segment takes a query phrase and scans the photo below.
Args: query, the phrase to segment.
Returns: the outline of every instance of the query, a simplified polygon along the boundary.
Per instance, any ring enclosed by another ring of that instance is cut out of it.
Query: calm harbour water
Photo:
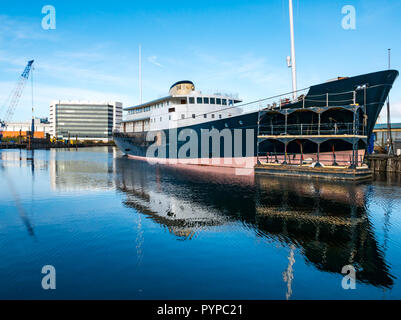
[[[377,177],[375,181],[361,184],[348,184],[265,177],[239,177],[223,173],[209,173],[193,170],[155,166],[125,158],[114,148],[101,147],[84,149],[40,151],[0,150],[0,173],[2,185],[0,197],[0,299],[284,299],[401,299],[401,177]],[[41,269],[45,264],[56,267],[57,290],[43,291]],[[356,290],[344,290],[341,285],[343,277],[341,271],[344,265],[354,265],[357,271]]]

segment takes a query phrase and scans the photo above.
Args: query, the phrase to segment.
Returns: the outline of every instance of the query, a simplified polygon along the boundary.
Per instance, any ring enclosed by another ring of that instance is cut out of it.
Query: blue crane
[[[24,89],[32,68],[33,66],[34,60],[30,60],[18,80],[16,86],[6,101],[3,106],[6,110],[4,117],[0,121],[0,142],[3,136],[2,132],[3,132],[7,124],[11,121]]]

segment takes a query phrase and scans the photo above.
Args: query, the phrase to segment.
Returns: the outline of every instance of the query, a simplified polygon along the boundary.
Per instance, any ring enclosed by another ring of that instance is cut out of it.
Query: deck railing
[[[355,125],[355,132],[353,123],[322,123],[320,124],[296,124],[280,125],[260,124],[259,135],[271,136],[288,135],[304,136],[305,135],[365,135],[365,128],[362,124],[358,125]]]

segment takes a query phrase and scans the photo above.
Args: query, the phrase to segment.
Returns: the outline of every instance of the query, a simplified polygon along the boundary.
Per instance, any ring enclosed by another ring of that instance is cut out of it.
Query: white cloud
[[[41,17],[39,14],[37,18],[37,23],[21,19],[10,18],[9,16],[5,15],[0,15],[0,26],[1,24],[0,33],[0,39],[5,40],[5,39],[18,40],[38,40],[42,39],[49,40],[55,40],[58,38],[55,34],[42,29],[41,26]]]
[[[239,93],[239,97],[244,99],[244,101],[256,100],[279,94],[285,93],[291,89],[291,80],[290,73],[287,72],[284,62],[282,67],[277,66],[270,62],[263,56],[250,53],[237,57],[229,59],[225,57],[218,57],[196,51],[193,53],[199,62],[195,65],[196,71],[200,76],[202,81],[217,88],[223,84],[226,88],[218,88],[222,91],[235,91]]]
[[[154,65],[159,66],[157,67],[162,67],[162,63],[161,65],[157,60],[157,56],[149,56],[147,59],[148,61]]]
[[[401,100],[397,100],[399,101],[391,102],[390,100],[390,110],[391,122],[393,123],[397,122],[401,122]],[[378,119],[378,123],[387,123],[387,104],[385,104],[380,114]]]

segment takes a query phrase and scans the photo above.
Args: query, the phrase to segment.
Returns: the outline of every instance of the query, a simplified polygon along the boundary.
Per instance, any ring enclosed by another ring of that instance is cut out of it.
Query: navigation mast
[[[139,44],[139,91],[140,99],[139,104],[142,104],[142,63],[141,50],[142,52],[141,44]]]
[[[296,67],[295,46],[294,33],[293,12],[293,7],[292,0],[289,0],[289,10],[290,24],[291,44],[291,58],[287,58],[288,64],[288,66],[292,68],[292,81],[293,95],[292,93],[293,100],[297,100],[297,86],[296,71]]]
[[[387,128],[388,132],[387,136],[388,154],[389,155],[391,156],[394,155],[394,149],[392,135],[391,123],[390,108],[390,94],[388,94],[387,103]],[[388,70],[392,69],[391,68],[391,49],[388,49]]]

